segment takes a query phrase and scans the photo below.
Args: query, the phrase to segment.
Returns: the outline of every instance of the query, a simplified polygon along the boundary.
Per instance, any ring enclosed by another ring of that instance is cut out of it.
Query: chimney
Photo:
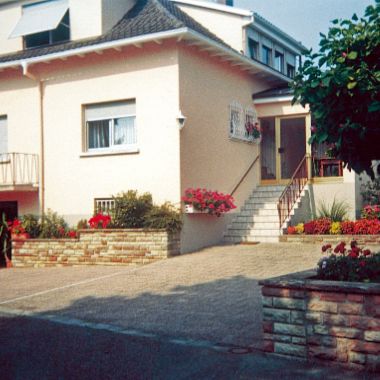
[[[216,0],[217,3],[229,6],[233,6],[234,4],[233,5],[233,0]]]

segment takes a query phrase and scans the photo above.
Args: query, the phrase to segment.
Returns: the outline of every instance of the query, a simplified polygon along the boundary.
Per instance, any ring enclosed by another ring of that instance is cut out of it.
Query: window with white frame
[[[8,132],[7,121],[7,117],[5,116],[0,115],[0,155],[4,153],[8,153]]]
[[[22,5],[22,15],[11,34],[9,38],[23,37],[24,43],[24,48],[30,48],[49,45],[70,40],[70,25],[69,0],[44,0]]]
[[[137,135],[135,119],[136,117],[136,103],[134,99],[127,101],[85,105],[86,147],[86,151],[102,151],[125,150],[137,148]]]
[[[258,120],[257,115],[254,109],[248,106],[245,110],[238,102],[233,102],[230,106],[230,120],[229,124],[230,130],[229,132],[230,138],[244,141],[251,142],[259,137],[255,132],[258,128],[257,126]]]

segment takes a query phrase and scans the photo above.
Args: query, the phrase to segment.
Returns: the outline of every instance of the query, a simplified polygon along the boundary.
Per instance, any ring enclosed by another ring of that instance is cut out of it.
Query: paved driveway
[[[142,267],[86,267],[64,268],[20,269],[0,270],[0,311],[20,315],[31,315],[40,319],[48,319],[66,324],[89,326],[117,331],[126,331],[130,334],[165,337],[178,341],[192,341],[194,345],[213,344],[233,346],[258,346],[261,338],[261,303],[258,279],[314,268],[320,256],[320,246],[292,244],[262,244],[251,246],[224,246],[212,248]]]

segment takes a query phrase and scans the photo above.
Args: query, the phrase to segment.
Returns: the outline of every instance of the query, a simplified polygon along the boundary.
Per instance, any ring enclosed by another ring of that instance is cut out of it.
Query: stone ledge
[[[287,293],[291,290],[299,290],[303,291],[308,290],[319,291],[317,290],[339,293],[370,294],[380,294],[380,283],[345,282],[341,281],[328,281],[313,279],[317,274],[316,270],[308,270],[310,271],[305,271],[263,280],[259,281],[259,285],[265,286],[265,294],[269,293],[271,288],[277,288],[284,289],[285,293]]]
[[[376,245],[380,245],[380,235],[335,235],[327,234],[323,235],[295,234],[287,234],[279,236],[279,242],[298,243],[308,243],[312,244],[329,243],[334,243],[339,244],[342,240],[348,243],[354,240],[361,244]]]
[[[179,233],[171,233],[161,229],[111,229],[107,230],[80,230],[78,238],[74,239],[36,239],[16,240],[12,242],[13,256],[13,267],[40,266],[57,266],[63,262],[69,265],[75,265],[79,263],[83,265],[109,265],[113,264],[128,265],[137,263],[141,265],[178,255],[180,251],[180,240]]]
[[[304,358],[311,361],[324,360],[351,368],[380,372],[380,283],[357,283],[315,280],[316,271],[306,271],[293,274],[260,281],[262,286],[263,304],[263,327],[264,337],[263,350],[266,352]]]

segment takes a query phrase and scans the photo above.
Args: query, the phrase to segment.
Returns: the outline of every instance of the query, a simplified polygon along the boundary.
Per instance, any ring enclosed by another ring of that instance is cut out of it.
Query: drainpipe
[[[44,142],[44,82],[39,78],[34,75],[28,70],[28,64],[24,60],[21,64],[24,76],[36,82],[37,82],[39,91],[40,119],[40,196],[41,214],[42,220],[44,220],[45,210],[45,163],[44,159],[45,155]]]

